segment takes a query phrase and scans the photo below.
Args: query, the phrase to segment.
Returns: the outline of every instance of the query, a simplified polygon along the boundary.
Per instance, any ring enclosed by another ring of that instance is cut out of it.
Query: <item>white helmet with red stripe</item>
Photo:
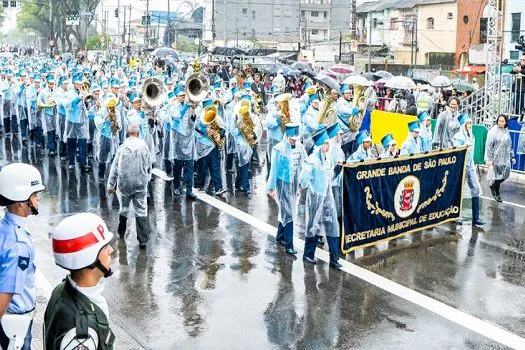
[[[99,264],[98,256],[100,251],[113,240],[114,234],[108,230],[107,226],[103,220],[97,215],[90,213],[80,213],[69,217],[60,222],[57,226],[53,234],[52,241],[53,250],[56,264],[68,270],[78,270]]]

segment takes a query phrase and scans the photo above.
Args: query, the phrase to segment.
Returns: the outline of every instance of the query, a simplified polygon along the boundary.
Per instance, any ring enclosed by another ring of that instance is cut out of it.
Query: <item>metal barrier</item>
[[[509,126],[509,131],[511,138],[512,145],[514,152],[514,156],[516,160],[516,164],[512,168],[512,170],[521,173],[525,173],[525,131],[522,131],[519,129],[516,130],[515,128],[521,128],[521,125],[514,121],[510,121]]]

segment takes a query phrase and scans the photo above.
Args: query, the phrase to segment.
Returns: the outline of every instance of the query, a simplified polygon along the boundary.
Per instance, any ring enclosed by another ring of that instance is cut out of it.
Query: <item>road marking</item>
[[[519,336],[443,303],[388,279],[370,271],[342,259],[340,260],[343,266],[341,270],[350,274],[379,288],[413,303],[438,315],[461,326],[506,346],[516,349],[525,349],[525,339]],[[266,233],[271,236],[275,237],[277,228],[251,215],[206,194],[196,192],[197,197],[204,202]],[[321,249],[316,249],[316,257],[320,260],[329,263],[329,253]],[[294,237],[296,244],[296,250],[303,251],[299,246],[304,246],[304,240]]]
[[[509,205],[514,206],[525,209],[525,205],[520,204],[506,201],[503,201],[502,204],[506,204]],[[494,201],[498,202],[493,198],[482,196],[479,197],[488,200]]]

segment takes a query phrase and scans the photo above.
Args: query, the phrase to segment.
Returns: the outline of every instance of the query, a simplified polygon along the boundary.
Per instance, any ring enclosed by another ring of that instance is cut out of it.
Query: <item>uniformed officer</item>
[[[87,213],[80,213],[67,218],[58,224],[53,235],[52,245],[56,264],[70,272],[66,279],[54,289],[46,309],[44,317],[44,347],[51,350],[78,349],[112,349],[115,337],[109,326],[109,314],[107,301],[102,294],[104,285],[99,280],[111,276],[111,255],[114,249],[109,245],[115,235],[108,230],[107,226],[103,220],[95,214]]]
[[[16,344],[22,349],[31,349],[31,330],[32,318],[36,303],[35,278],[35,267],[34,263],[35,251],[30,233],[28,231],[27,216],[38,214],[39,194],[44,188],[40,172],[31,165],[22,163],[15,163],[5,166],[0,172],[0,205],[6,206],[5,216],[0,222],[0,348],[7,349],[10,341],[19,340]],[[22,327],[17,326],[24,323]]]

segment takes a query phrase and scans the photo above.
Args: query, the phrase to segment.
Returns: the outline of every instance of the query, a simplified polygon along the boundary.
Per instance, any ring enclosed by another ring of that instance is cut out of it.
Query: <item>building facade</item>
[[[513,63],[517,63],[520,57],[523,53],[523,51],[517,48],[518,42],[521,36],[525,36],[525,4],[523,0],[507,0],[504,4],[504,13],[503,54],[502,59],[508,59],[509,62]]]
[[[484,43],[486,43],[487,27],[487,19],[483,15],[483,11],[489,0],[457,0],[457,20],[456,51],[455,66],[460,67],[471,64],[480,64],[485,63],[483,57]]]

